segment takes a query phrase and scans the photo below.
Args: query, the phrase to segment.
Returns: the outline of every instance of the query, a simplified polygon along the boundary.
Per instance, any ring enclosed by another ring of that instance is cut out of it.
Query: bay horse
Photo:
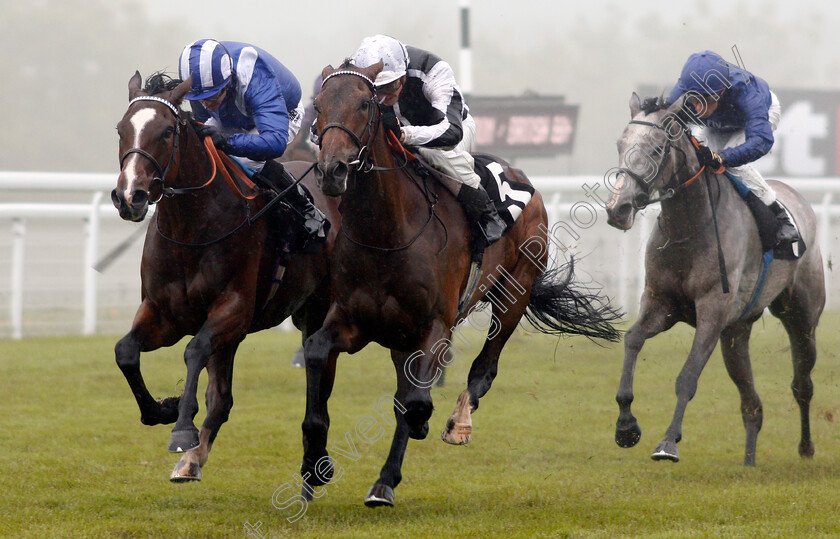
[[[306,416],[302,425],[304,452],[301,473],[306,482],[302,496],[311,500],[313,487],[331,482],[333,468],[326,447],[329,424],[327,402],[334,384],[337,355],[341,352],[354,353],[373,341],[389,349],[397,375],[397,389],[393,401],[396,425],[389,454],[378,479],[365,497],[366,506],[394,506],[394,488],[401,482],[401,466],[409,438],[425,439],[433,409],[430,387],[442,371],[448,349],[454,352],[453,362],[464,352],[449,337],[481,299],[493,305],[493,315],[486,342],[471,367],[468,383],[442,433],[444,442],[465,445],[471,438],[471,416],[495,379],[500,352],[524,315],[542,331],[618,340],[619,332],[611,325],[618,315],[603,297],[574,288],[570,271],[563,280],[556,277],[569,268],[547,268],[547,215],[539,192],[534,193],[509,233],[486,250],[476,292],[459,308],[459,298],[467,284],[471,263],[469,226],[458,201],[438,180],[419,174],[404,161],[408,152],[393,153],[382,125],[374,81],[382,63],[360,70],[346,62],[337,70],[328,65],[322,73],[324,83],[315,101],[320,150],[315,176],[319,187],[328,196],[342,196],[342,232],[338,235],[330,267],[333,301],[323,326],[304,342],[307,383]],[[504,164],[505,175],[519,182],[529,182],[522,172]]]
[[[789,337],[794,369],[792,392],[800,409],[801,435],[798,451],[802,457],[811,457],[815,450],[810,436],[809,405],[814,390],[810,375],[816,359],[815,330],[825,303],[824,275],[813,210],[801,195],[782,182],[770,181],[781,202],[789,209],[807,247],[800,259],[777,259],[765,265],[756,220],[730,180],[700,167],[695,154],[695,143],[686,122],[680,120],[684,97],[668,108],[644,114],[637,94],[630,99],[631,119],[618,142],[619,166],[615,188],[607,207],[609,224],[621,230],[631,229],[636,211],[654,201],[657,193],[662,193],[660,218],[647,243],[645,259],[646,276],[638,320],[626,331],[624,365],[616,398],[620,411],[614,439],[620,447],[632,447],[640,440],[641,430],[631,411],[635,363],[645,341],[682,321],[696,328],[693,343],[675,386],[677,401],[672,421],[652,455],[653,460],[679,461],[677,445],[682,436],[682,421],[688,403],[695,394],[700,374],[719,340],[727,372],[740,393],[742,418],[746,433],[744,465],[755,465],[757,437],[763,421],[762,403],[755,389],[749,352],[749,338],[753,323],[760,318],[766,306],[781,321]]]
[[[176,465],[169,479],[177,482],[201,479],[201,472],[220,427],[227,420],[233,403],[231,390],[234,354],[247,334],[275,326],[290,316],[306,338],[320,327],[329,305],[328,259],[340,221],[336,200],[324,196],[310,184],[316,203],[333,225],[326,242],[317,253],[292,255],[279,286],[272,286],[280,247],[270,231],[270,220],[258,216],[268,203],[268,192],[258,191],[250,196],[224,182],[205,145],[179,107],[191,83],[152,76],[143,91],[139,72],[129,80],[129,106],[118,126],[121,171],[111,198],[122,219],[138,222],[144,219],[151,203],[158,207],[146,234],[140,271],[142,301],[129,332],[115,347],[116,361],[131,388],[141,412],[141,423],[148,425],[175,423],[168,447],[171,452],[187,452]],[[149,393],[140,370],[140,353],[175,345],[185,335],[193,335],[184,352],[187,374],[183,395],[155,401]],[[206,367],[208,375],[206,395],[207,414],[199,432],[192,421],[199,408],[196,398],[199,373]],[[287,171],[298,176],[312,168],[312,163],[286,163]],[[313,182],[311,173],[303,183]]]

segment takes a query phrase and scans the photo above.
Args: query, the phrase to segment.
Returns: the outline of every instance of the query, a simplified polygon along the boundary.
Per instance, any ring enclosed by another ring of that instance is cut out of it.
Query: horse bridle
[[[360,150],[356,159],[347,164],[364,174],[374,171],[386,171],[402,169],[408,164],[408,157],[399,167],[381,167],[369,162],[370,146],[376,135],[380,124],[381,112],[379,108],[378,94],[374,82],[364,74],[350,70],[337,70],[323,79],[321,87],[332,77],[343,75],[357,76],[365,81],[372,94],[369,100],[369,113],[365,131],[367,135],[365,142],[354,132],[342,123],[335,122],[327,124],[318,135],[318,146],[321,147],[324,133],[330,129],[337,128],[347,133]],[[417,234],[404,245],[393,248],[384,248],[366,244],[354,239],[347,234],[346,228],[342,227],[341,232],[351,242],[362,247],[386,253],[401,251],[408,248],[415,243],[435,218],[440,222],[447,234],[447,239],[444,246],[448,243],[448,232],[444,223],[434,210],[438,200],[437,195],[430,195],[412,178],[412,181],[424,195],[429,206],[429,218]]]
[[[352,75],[363,79],[366,83],[372,94],[368,100],[369,106],[368,118],[365,130],[362,136],[366,136],[366,141],[362,142],[362,138],[345,125],[337,122],[327,124],[321,132],[316,134],[318,147],[321,148],[323,135],[330,129],[337,128],[347,133],[359,149],[357,157],[347,165],[364,174],[374,171],[384,171],[404,168],[407,164],[407,159],[399,167],[378,167],[369,161],[370,153],[370,146],[374,139],[381,124],[381,112],[379,108],[378,92],[373,81],[364,74],[349,70],[338,70],[325,77],[322,83],[322,87],[331,77],[342,75]]]
[[[624,167],[618,168],[619,173],[623,173],[631,177],[646,194],[649,194],[649,185],[664,172],[664,166],[670,154],[671,147],[683,154],[683,164],[673,172],[668,180],[663,187],[664,194],[656,198],[650,199],[643,205],[639,209],[653,203],[658,202],[672,198],[676,193],[689,185],[698,177],[705,167],[701,168],[699,172],[691,178],[681,183],[678,181],[679,172],[687,166],[687,158],[684,151],[678,146],[672,146],[672,140],[668,128],[660,124],[639,120],[631,120],[628,124],[642,125],[654,128],[662,131],[666,133],[666,143],[660,160],[656,168],[656,173],[651,179],[645,179],[631,169]],[[690,133],[682,127],[680,136],[686,136],[691,137]]]
[[[161,193],[159,197],[153,201],[149,200],[149,204],[155,204],[165,195],[170,196],[177,194],[177,190],[165,187],[166,178],[172,165],[176,162],[178,153],[180,136],[180,126],[186,124],[186,120],[181,117],[179,108],[167,100],[160,97],[147,95],[136,97],[129,102],[129,108],[135,103],[141,101],[152,101],[164,104],[172,111],[176,118],[173,145],[169,160],[165,168],[161,166],[155,157],[141,148],[137,147],[128,150],[120,157],[120,168],[122,169],[125,160],[132,154],[138,154],[144,157],[150,161],[154,167],[157,174],[152,180],[150,187],[155,183],[161,183]]]

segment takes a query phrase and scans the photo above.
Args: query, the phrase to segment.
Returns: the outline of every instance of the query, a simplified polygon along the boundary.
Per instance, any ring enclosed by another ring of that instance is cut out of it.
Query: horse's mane
[[[147,78],[145,84],[143,91],[149,95],[155,95],[173,90],[184,81],[180,79],[172,77],[161,71],[154,73]],[[190,121],[194,120],[193,112],[181,109],[182,116]]]
[[[156,72],[149,76],[146,80],[143,91],[150,95],[154,95],[172,90],[180,84],[182,80],[170,76],[163,72]]]

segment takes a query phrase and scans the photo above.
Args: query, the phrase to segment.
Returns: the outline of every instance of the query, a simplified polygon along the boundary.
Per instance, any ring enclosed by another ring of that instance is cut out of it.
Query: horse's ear
[[[192,73],[187,79],[182,82],[170,93],[169,100],[178,107],[181,103],[185,94],[190,90],[192,78]]]
[[[381,59],[378,63],[373,64],[366,68],[359,69],[360,72],[365,75],[371,80],[375,81],[377,76],[382,70],[384,66],[384,63]]]
[[[328,65],[322,69],[321,78],[323,80],[337,70],[331,65]]]
[[[639,97],[634,91],[631,96],[629,104],[631,112],[631,119],[637,116],[641,111],[641,101]]]
[[[129,93],[129,101],[133,99],[138,95],[142,93],[141,86],[142,78],[138,70],[131,78],[128,85]]]

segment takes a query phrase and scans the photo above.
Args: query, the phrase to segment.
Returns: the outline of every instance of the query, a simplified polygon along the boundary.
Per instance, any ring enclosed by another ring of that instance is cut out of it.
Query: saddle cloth
[[[506,233],[510,230],[536,190],[531,185],[511,180],[504,172],[504,167],[494,156],[487,154],[473,154],[475,162],[474,169],[480,178],[482,186],[495,205],[500,216],[507,224]]]

